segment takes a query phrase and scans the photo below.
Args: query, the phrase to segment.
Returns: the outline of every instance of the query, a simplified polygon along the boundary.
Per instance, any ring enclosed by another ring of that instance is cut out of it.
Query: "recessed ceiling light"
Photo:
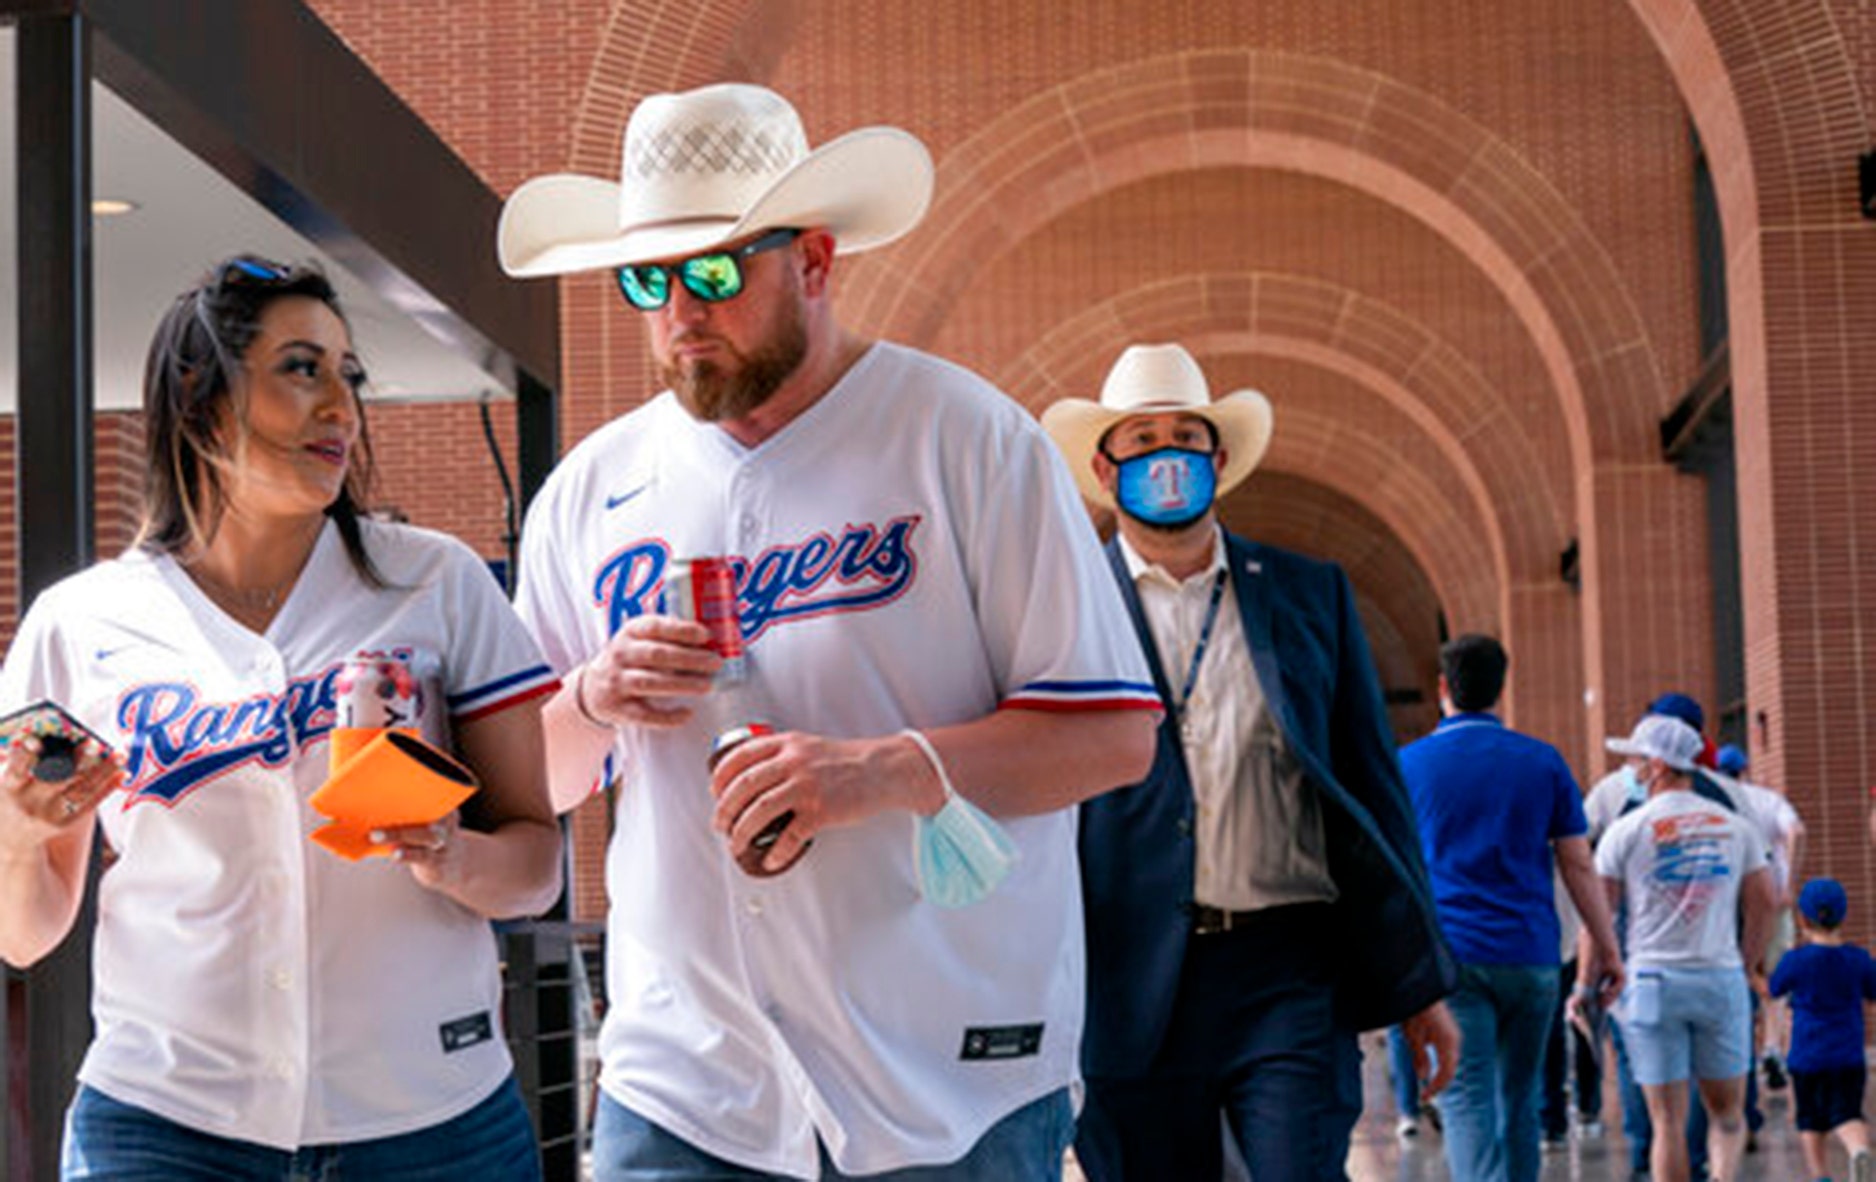
[[[137,203],[129,200],[116,198],[98,198],[93,200],[91,206],[94,216],[115,216],[130,213],[140,208]]]

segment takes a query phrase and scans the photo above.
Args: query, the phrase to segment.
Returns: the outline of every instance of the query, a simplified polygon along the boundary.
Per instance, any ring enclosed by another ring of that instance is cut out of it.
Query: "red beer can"
[[[716,679],[718,685],[742,683],[747,676],[747,658],[741,629],[733,566],[727,557],[694,557],[670,560],[664,578],[664,612],[669,615],[703,624],[710,633],[709,647],[724,660]]]

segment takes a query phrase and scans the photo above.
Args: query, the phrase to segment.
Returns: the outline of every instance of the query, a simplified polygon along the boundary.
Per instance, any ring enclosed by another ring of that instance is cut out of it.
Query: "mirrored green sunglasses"
[[[744,282],[741,259],[791,243],[802,231],[798,229],[784,228],[771,231],[734,250],[696,255],[672,264],[647,264],[620,266],[615,273],[619,289],[629,304],[643,312],[663,308],[670,299],[672,274],[696,297],[706,302],[720,302],[733,298],[743,290]]]

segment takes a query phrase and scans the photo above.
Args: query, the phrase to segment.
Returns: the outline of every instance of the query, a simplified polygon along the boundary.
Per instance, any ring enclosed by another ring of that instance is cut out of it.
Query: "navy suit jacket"
[[[1246,640],[1265,700],[1322,803],[1329,868],[1338,889],[1329,941],[1337,956],[1337,1013],[1351,1031],[1393,1024],[1448,994],[1457,974],[1439,930],[1413,814],[1350,585],[1340,567],[1225,534],[1227,558]],[[1144,1072],[1159,1047],[1173,1009],[1188,938],[1194,879],[1193,795],[1177,727],[1170,709],[1160,726],[1154,763],[1146,781],[1095,797],[1080,808],[1080,848],[1087,927],[1089,992],[1083,1068],[1090,1075],[1134,1075]],[[1171,701],[1167,676],[1117,542],[1108,552],[1163,701]]]

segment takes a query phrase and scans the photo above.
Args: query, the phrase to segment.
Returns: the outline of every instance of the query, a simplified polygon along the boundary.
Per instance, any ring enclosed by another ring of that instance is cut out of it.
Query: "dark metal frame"
[[[302,3],[243,0],[0,0],[0,21],[17,25],[20,387],[17,453],[21,602],[93,557],[90,82],[101,81],[377,291],[515,390],[521,494],[525,506],[557,455],[558,305],[556,285],[510,283],[496,268],[493,244],[500,199]],[[24,973],[7,973],[0,1033],[0,1165],[9,1179],[56,1178],[60,1121],[90,1029],[90,902],[58,952]]]

